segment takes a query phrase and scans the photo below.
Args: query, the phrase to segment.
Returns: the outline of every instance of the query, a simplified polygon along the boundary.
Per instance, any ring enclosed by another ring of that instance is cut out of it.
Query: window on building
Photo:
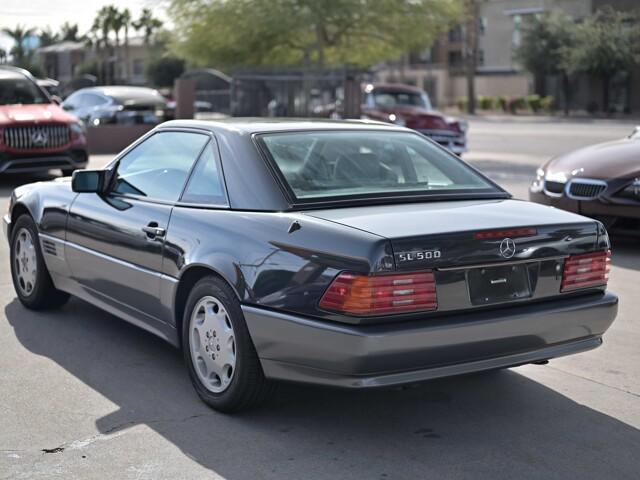
[[[144,73],[144,63],[143,59],[134,59],[133,62],[133,67],[132,72],[134,76],[142,76]]]
[[[521,15],[513,15],[513,24],[514,24],[512,36],[512,46],[517,49],[521,43],[521,25],[522,19]]]
[[[482,35],[484,35],[486,31],[487,25],[487,18],[485,17],[481,17],[479,20],[479,33]]]
[[[457,42],[461,42],[463,40],[464,36],[463,26],[462,25],[458,25],[449,31],[449,42],[453,43]]]
[[[456,50],[452,51],[450,51],[448,55],[448,62],[450,67],[459,67],[463,65],[464,61],[462,51]]]

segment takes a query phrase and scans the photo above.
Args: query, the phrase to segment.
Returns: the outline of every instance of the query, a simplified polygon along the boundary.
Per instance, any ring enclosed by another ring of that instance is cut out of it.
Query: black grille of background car
[[[3,141],[5,145],[11,148],[28,150],[35,149],[48,149],[61,147],[69,143],[70,139],[70,129],[68,125],[35,125],[33,126],[28,126],[8,127],[4,129]]]
[[[595,198],[601,194],[607,188],[606,184],[602,183],[583,182],[578,180],[575,180],[571,182],[569,189],[569,193],[571,196],[583,198],[588,199]]]
[[[558,195],[563,193],[565,187],[565,183],[553,181],[546,180],[544,188],[547,191],[554,194],[558,194]]]

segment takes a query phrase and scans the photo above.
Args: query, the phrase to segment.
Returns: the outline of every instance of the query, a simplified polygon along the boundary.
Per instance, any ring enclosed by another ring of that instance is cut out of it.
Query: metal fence
[[[361,90],[361,83],[371,80],[372,74],[368,71],[348,68],[334,70],[322,69],[291,69],[235,71],[232,77],[230,101],[231,115],[238,116],[281,117],[333,117],[360,118]]]

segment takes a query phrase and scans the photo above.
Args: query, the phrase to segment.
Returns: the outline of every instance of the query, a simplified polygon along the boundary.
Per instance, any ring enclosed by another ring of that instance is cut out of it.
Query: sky
[[[166,22],[164,3],[166,5],[166,0],[0,0],[0,28],[13,28],[18,24],[38,28],[44,28],[49,26],[56,32],[65,21],[79,24],[81,34],[85,33],[90,27],[97,11],[103,6],[113,4],[120,8],[128,7],[135,19],[144,7],[152,8],[156,16]],[[0,35],[0,47],[9,49],[12,43],[5,35]]]

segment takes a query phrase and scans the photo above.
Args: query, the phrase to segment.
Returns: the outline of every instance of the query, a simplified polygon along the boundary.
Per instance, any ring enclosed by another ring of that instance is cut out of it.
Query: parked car
[[[530,199],[535,202],[553,206],[599,219],[615,234],[640,236],[640,127],[637,127],[629,137],[622,139],[589,146],[551,159],[538,169],[536,178],[530,186]]]
[[[466,132],[469,126],[466,121],[447,116],[433,109],[428,93],[418,88],[402,84],[368,84],[363,87],[363,101],[361,107],[361,118],[375,120],[407,127],[417,131],[430,138],[460,157],[467,150]],[[343,118],[344,106],[340,100],[333,103],[321,105],[316,105],[313,109],[313,116],[337,119]],[[276,102],[274,106],[275,111],[283,105]],[[272,116],[281,116],[276,113]]]
[[[396,84],[368,84],[364,90],[364,103],[362,109],[362,115],[366,118],[393,123],[413,129],[427,136],[449,150],[458,155],[462,155],[467,149],[466,132],[468,123],[452,117],[448,117],[433,109],[429,98],[426,92],[418,88],[406,85]]]
[[[61,169],[64,175],[69,174],[75,169],[85,167],[88,161],[87,146],[84,127],[76,117],[62,110],[56,102],[40,87],[28,71],[10,66],[0,66],[0,173],[21,173]]]
[[[167,103],[163,96],[156,90],[151,88],[130,86],[100,86],[79,89],[64,100],[62,105],[64,109],[74,114],[88,125],[93,126],[108,124],[156,124],[166,120],[167,112]]]
[[[617,314],[617,297],[606,291],[610,256],[607,232],[600,222],[553,208],[517,200],[473,168],[418,133],[399,126],[369,122],[233,120],[214,122],[178,120],[161,124],[122,153],[103,170],[77,170],[70,181],[45,182],[20,187],[13,191],[3,225],[10,242],[12,279],[19,299],[28,309],[60,306],[73,294],[159,336],[181,349],[195,389],[206,404],[223,411],[235,411],[255,404],[268,394],[272,379],[363,389],[413,383],[440,377],[537,362],[596,348]]]

